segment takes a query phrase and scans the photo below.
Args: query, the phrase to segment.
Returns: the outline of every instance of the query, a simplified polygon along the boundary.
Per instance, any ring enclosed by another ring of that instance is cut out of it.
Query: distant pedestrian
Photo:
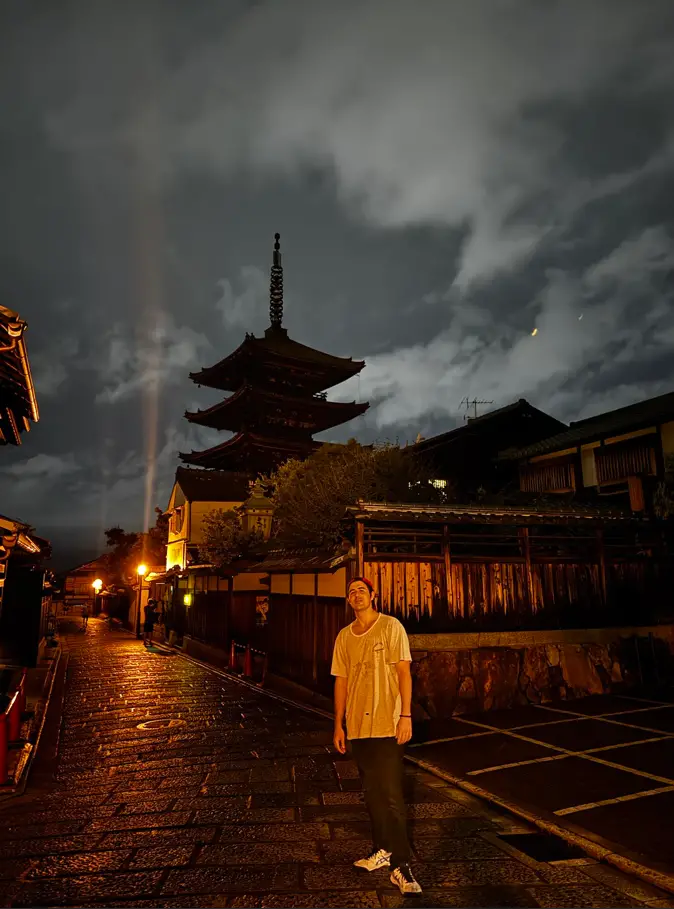
[[[82,629],[86,632],[88,626],[89,610],[88,605],[84,604],[81,608],[82,624]]]
[[[331,671],[335,679],[334,699],[335,711],[334,745],[339,753],[345,754],[347,735],[362,780],[366,805],[371,821],[373,843],[371,855],[354,862],[355,866],[370,871],[392,866],[390,879],[403,894],[419,894],[421,889],[410,868],[411,853],[407,832],[406,809],[403,790],[403,751],[412,734],[411,711],[412,680],[409,642],[402,624],[393,617],[378,613],[374,607],[374,593],[371,581],[358,576],[350,581],[347,592],[347,599],[355,614],[355,621],[341,630],[335,642]]]
[[[153,599],[149,599],[145,609],[145,616],[143,630],[143,638],[145,646],[152,645],[153,632],[157,617],[156,608],[156,601]]]

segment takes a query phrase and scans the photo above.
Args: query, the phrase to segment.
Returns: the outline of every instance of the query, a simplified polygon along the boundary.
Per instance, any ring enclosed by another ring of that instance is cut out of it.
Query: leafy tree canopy
[[[203,540],[199,547],[199,557],[221,569],[237,559],[247,557],[256,545],[262,543],[262,536],[258,531],[248,532],[243,529],[240,518],[236,511],[217,509],[204,515],[202,526]]]
[[[118,586],[124,586],[130,577],[135,577],[137,566],[142,563],[149,565],[164,565],[166,560],[166,549],[168,538],[168,517],[163,514],[161,508],[155,508],[156,522],[147,532],[126,532],[119,526],[105,530],[106,544],[110,550],[107,554],[107,563],[112,583]]]
[[[433,477],[432,468],[418,455],[391,443],[364,447],[352,439],[345,445],[325,444],[304,461],[289,459],[269,476],[263,478],[263,484],[271,490],[274,509],[273,536],[290,545],[328,547],[338,544],[343,534],[343,520],[347,506],[356,505],[358,500],[405,503],[420,502],[441,504],[451,498],[452,490],[437,490],[430,482]]]

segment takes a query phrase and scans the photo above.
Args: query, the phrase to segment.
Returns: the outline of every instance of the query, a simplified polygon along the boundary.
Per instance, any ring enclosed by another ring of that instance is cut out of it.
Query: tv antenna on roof
[[[461,401],[461,406],[465,405],[466,413],[464,416],[464,422],[471,418],[468,412],[471,407],[473,408],[474,412],[473,418],[477,418],[478,414],[477,408],[481,405],[489,405],[495,403],[492,401],[473,399],[471,400],[467,397]]]

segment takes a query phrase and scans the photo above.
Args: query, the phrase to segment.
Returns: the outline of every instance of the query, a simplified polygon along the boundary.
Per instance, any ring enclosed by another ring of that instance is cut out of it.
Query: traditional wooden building
[[[634,513],[646,511],[655,485],[664,475],[666,458],[674,453],[674,392],[570,424],[568,428],[526,446],[519,445],[502,452],[499,463],[519,465],[519,481],[522,492],[543,495],[571,496],[582,501],[607,499],[619,506],[629,506]]]
[[[449,431],[427,439],[423,439],[408,447],[410,452],[420,455],[434,470],[436,485],[452,489],[452,498],[467,502],[474,500],[479,490],[489,494],[499,493],[510,484],[517,483],[517,471],[513,464],[497,459],[498,454],[508,447],[529,445],[567,428],[565,424],[534,407],[523,398],[514,403],[474,418]]]
[[[304,345],[290,338],[282,325],[283,309],[283,274],[278,233],[276,233],[270,287],[270,325],[260,339],[249,333],[236,350],[214,365],[189,375],[197,385],[234,393],[213,407],[184,414],[191,423],[233,433],[231,438],[207,450],[181,455],[183,462],[201,468],[243,472],[251,478],[261,473],[268,473],[288,458],[304,458],[321,444],[312,439],[312,435],[342,424],[365,412],[369,404],[328,401],[326,390],[359,373],[365,362],[334,356]]]
[[[36,396],[24,338],[28,324],[14,312],[0,305],[0,444],[21,445],[21,434],[30,430],[31,422],[38,422],[39,414]]]
[[[110,578],[108,556],[102,555],[97,558],[70,569],[65,575],[63,582],[63,605],[69,608],[76,605],[87,605],[93,612],[97,595],[94,583],[97,579],[102,580],[101,589],[107,588]]]

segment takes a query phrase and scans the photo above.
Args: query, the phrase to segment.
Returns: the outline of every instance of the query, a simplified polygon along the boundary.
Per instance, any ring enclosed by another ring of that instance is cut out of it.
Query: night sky
[[[274,231],[281,232],[285,288],[285,324],[293,338],[333,353],[367,360],[360,377],[331,392],[331,397],[371,401],[369,413],[326,437],[409,441],[449,429],[462,420],[462,398],[481,398],[500,406],[523,397],[562,420],[577,419],[674,389],[674,4],[669,0],[553,2],[494,0],[212,2],[208,0],[3,0],[0,17],[0,301],[23,316],[42,418],[19,448],[0,450],[0,512],[29,522],[53,541],[59,565],[96,554],[105,526],[141,529],[155,505],[166,506],[180,450],[199,449],[225,437],[189,427],[182,412],[215,403],[218,393],[191,384],[187,373],[215,362],[269,323],[268,285]]]

